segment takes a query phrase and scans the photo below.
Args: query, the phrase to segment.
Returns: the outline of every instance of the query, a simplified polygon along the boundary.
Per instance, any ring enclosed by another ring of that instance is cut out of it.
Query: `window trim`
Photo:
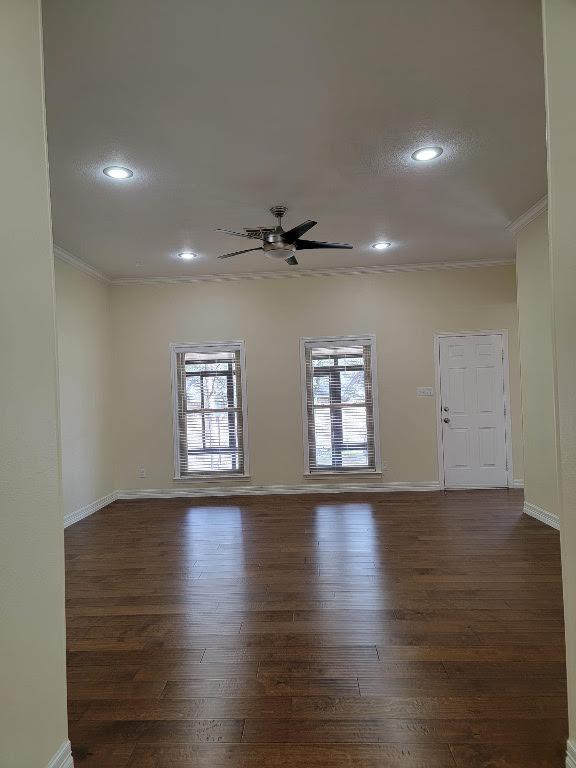
[[[335,476],[341,477],[351,475],[382,475],[379,410],[378,397],[378,364],[376,350],[376,334],[363,334],[359,335],[337,336],[300,337],[301,391],[302,425],[304,456],[304,477]],[[311,345],[328,346],[362,345],[370,347],[371,363],[372,405],[374,428],[374,452],[375,464],[374,468],[364,468],[340,470],[326,469],[311,471],[310,467],[307,400],[308,396],[306,377],[306,347]]]
[[[173,449],[173,479],[177,481],[192,482],[217,482],[222,479],[250,479],[247,398],[245,343],[242,339],[233,341],[174,343],[170,343],[171,371],[172,412]],[[177,354],[184,352],[230,351],[239,350],[241,379],[240,386],[242,398],[243,442],[243,473],[230,472],[222,473],[200,473],[188,475],[182,475],[180,471],[180,449],[178,413],[179,401],[177,367]]]

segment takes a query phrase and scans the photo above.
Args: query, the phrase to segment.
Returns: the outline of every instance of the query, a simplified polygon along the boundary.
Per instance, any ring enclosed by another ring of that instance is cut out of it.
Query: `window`
[[[246,437],[246,413],[244,347],[243,342],[192,344],[190,345],[172,345],[172,366],[173,388],[175,475],[176,479],[247,474]]]
[[[305,339],[301,340],[305,457],[306,473],[318,473],[375,472],[380,471],[379,445],[375,433],[377,414],[375,367],[375,340],[373,336],[351,337]]]

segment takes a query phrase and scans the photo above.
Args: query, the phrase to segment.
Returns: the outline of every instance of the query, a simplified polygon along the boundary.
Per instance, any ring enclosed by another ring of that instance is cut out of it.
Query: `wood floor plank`
[[[68,681],[68,700],[82,700],[86,701],[103,700],[148,699],[160,697],[166,685],[163,681],[151,682],[136,682],[80,681]]]
[[[469,746],[457,745],[452,747],[452,752],[454,756],[457,768],[563,768],[565,761],[565,740],[543,745],[530,745],[510,747],[486,746]]]
[[[533,677],[528,676],[520,678],[515,676],[487,677],[474,676],[468,677],[463,675],[459,677],[429,677],[389,678],[383,680],[379,677],[358,677],[361,696],[373,696],[381,694],[403,696],[450,696],[459,697],[469,694],[489,694],[523,696],[537,696],[559,694],[566,695],[566,683],[562,678],[537,676]]]
[[[244,720],[223,719],[219,720],[214,719],[206,720],[197,719],[182,721],[104,721],[80,723],[71,728],[71,737],[79,744],[87,743],[112,744],[134,743],[155,745],[170,744],[188,744],[214,742],[219,743],[240,743],[244,727]]]
[[[399,719],[322,720],[257,720],[247,719],[242,740],[249,743],[290,743],[294,744],[359,743],[444,744],[448,743],[506,745],[544,744],[561,740],[564,734],[565,726],[561,720],[545,719],[535,722],[513,719],[483,720]]]
[[[93,701],[81,718],[80,722],[111,720],[137,720],[160,721],[223,719],[221,718],[243,719],[247,717],[280,718],[295,718],[291,697],[269,696],[254,696],[252,697],[200,697],[184,699],[128,699],[121,701]]]
[[[80,768],[127,768],[135,749],[135,743],[116,744],[112,745],[104,743],[98,743],[87,748],[78,742],[73,748],[74,765]]]
[[[449,675],[441,661],[422,661],[382,660],[378,659],[373,661],[351,663],[333,662],[326,660],[318,662],[291,661],[269,662],[260,662],[258,666],[258,677],[269,676],[309,677],[313,678],[322,677],[337,678],[354,677],[376,677],[383,680],[390,678],[420,677],[425,679],[430,677],[437,678]]]
[[[386,695],[359,697],[294,697],[289,716],[327,719],[368,718],[372,716],[380,718],[433,718],[440,719],[462,717],[470,719],[498,719],[504,717],[513,717],[517,719],[540,719],[544,717],[563,717],[565,710],[565,696],[561,694],[546,696],[528,696],[524,697],[505,694],[470,694],[447,696],[404,696]]]
[[[249,662],[243,663],[216,664],[197,662],[176,661],[167,663],[155,662],[139,666],[133,679],[139,681],[170,681],[174,682],[191,679],[198,680],[232,679],[253,680],[257,678],[259,667],[258,663]],[[330,675],[335,678],[339,675]]]
[[[206,696],[215,697],[228,697],[232,698],[262,696],[293,696],[306,695],[353,696],[360,695],[357,678],[346,679],[266,676],[261,676],[257,679],[212,679],[196,680],[190,679],[184,682],[176,682],[168,681],[163,692],[163,698],[170,699],[183,699]]]
[[[322,745],[308,746],[281,745],[267,746],[243,744],[239,745],[216,745],[212,746],[166,747],[136,746],[127,768],[256,768],[310,768],[314,765],[318,768],[395,768],[455,768],[455,763],[450,749],[443,745],[426,746],[414,745],[408,747],[396,745],[342,745],[328,746]]]
[[[66,592],[70,737],[79,768],[395,768],[561,768],[567,731],[566,680],[558,532],[522,515],[522,493],[497,491],[350,495],[335,500],[315,495],[218,499],[170,499],[118,501],[66,530]]]

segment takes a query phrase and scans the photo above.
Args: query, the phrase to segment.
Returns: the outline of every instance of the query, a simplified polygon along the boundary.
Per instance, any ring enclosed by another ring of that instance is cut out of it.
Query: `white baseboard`
[[[534,504],[527,501],[525,501],[523,507],[523,512],[528,515],[558,530],[560,529],[560,521],[557,515],[553,514]],[[575,764],[574,768],[576,768]]]
[[[522,489],[524,488],[524,480],[522,479],[514,479],[512,482],[512,486],[510,487]]]
[[[189,487],[160,489],[147,489],[121,490],[117,492],[116,499],[178,498],[242,496],[308,494],[318,493],[323,494],[396,492],[394,491],[407,492],[440,491],[439,481],[425,481],[421,482],[395,482],[375,484],[324,484],[252,486]]]
[[[567,743],[566,768],[576,768],[576,743],[569,740]]]
[[[132,489],[115,491],[79,509],[64,516],[64,528],[89,516],[118,499],[122,500],[156,498],[198,498],[238,496],[284,495],[406,492],[435,492],[443,490],[438,481],[404,481],[400,482],[376,483],[345,483],[317,484],[313,482],[303,485],[229,486],[178,487],[159,489]],[[557,517],[525,501],[524,512],[559,530],[559,521]],[[518,488],[523,487],[523,480],[514,480],[514,487]]]
[[[64,516],[64,526],[65,528],[91,515],[116,500],[117,496],[117,492],[115,491],[79,509],[69,513]]]
[[[74,768],[70,741],[66,740],[61,746],[58,751],[50,761],[48,764],[47,768]]]

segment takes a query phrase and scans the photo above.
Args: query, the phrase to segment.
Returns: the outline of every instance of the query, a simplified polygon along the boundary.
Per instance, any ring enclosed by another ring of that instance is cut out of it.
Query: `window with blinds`
[[[175,477],[179,479],[212,476],[247,475],[245,399],[244,347],[243,342],[231,342],[194,345],[172,345],[172,368],[173,382]]]
[[[335,473],[380,471],[379,447],[376,433],[375,350],[375,337],[303,339],[301,343],[303,378],[303,407],[305,426],[305,453],[306,471],[310,473]]]

